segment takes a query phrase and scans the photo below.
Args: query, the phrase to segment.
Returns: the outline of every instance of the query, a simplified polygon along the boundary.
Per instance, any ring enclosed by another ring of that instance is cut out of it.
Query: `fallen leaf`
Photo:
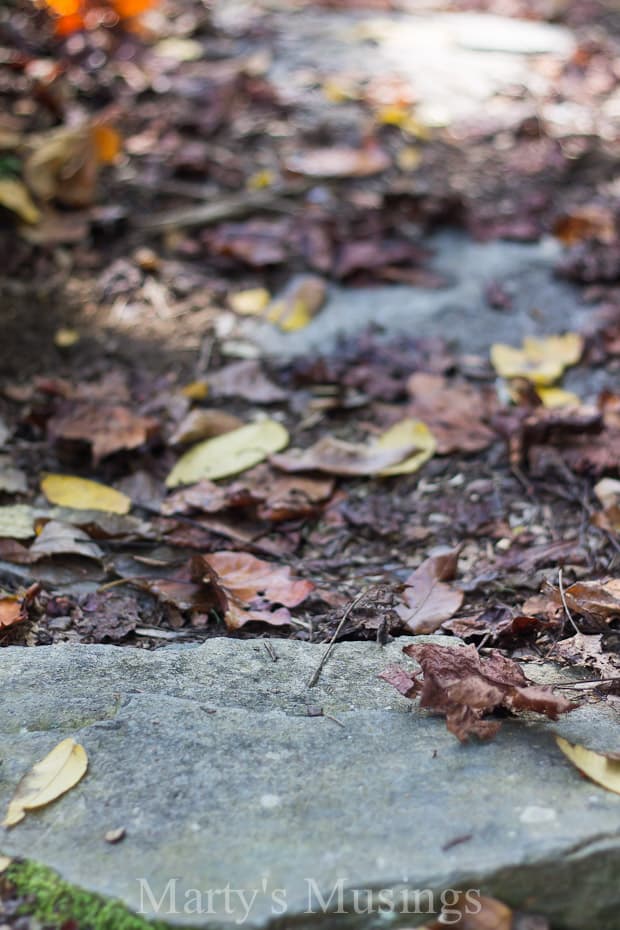
[[[570,610],[578,613],[595,616],[608,621],[612,618],[620,615],[620,579],[612,579],[604,582],[596,581],[576,582],[565,589],[565,599]],[[554,596],[559,597],[559,591]]]
[[[138,416],[126,407],[119,405],[81,401],[69,401],[61,407],[58,414],[49,420],[47,426],[50,436],[57,439],[81,441],[89,443],[92,448],[93,461],[97,463],[103,458],[121,450],[131,450],[144,444],[157,431],[158,423],[154,418]]]
[[[71,525],[52,520],[45,525],[30,548],[29,552],[31,557],[38,559],[59,555],[75,555],[98,560],[103,557],[103,552],[90,538],[85,532]]]
[[[17,179],[9,178],[0,178],[0,205],[18,216],[25,222],[31,224],[36,224],[39,220],[41,215],[31,198],[27,188],[22,182]]]
[[[379,471],[380,477],[415,473],[434,455],[436,448],[436,442],[433,435],[425,423],[412,419],[406,419],[397,423],[381,435],[376,442],[376,447],[382,449],[400,449],[408,445],[414,446],[418,451],[397,464]]]
[[[363,147],[357,148],[339,147],[312,149],[290,156],[285,162],[285,166],[288,171],[316,178],[357,177],[364,177],[379,173],[387,169],[390,165],[390,158],[386,152],[374,143],[368,143]]]
[[[233,311],[241,315],[262,315],[268,306],[271,300],[270,292],[264,288],[253,288],[227,295],[229,305]]]
[[[573,636],[563,639],[555,644],[552,654],[552,658],[557,658],[570,664],[582,668],[590,669],[602,678],[620,678],[620,656],[617,651],[605,651],[603,647],[606,639],[605,634],[587,634],[577,633]]]
[[[114,829],[108,830],[104,835],[104,841],[111,844],[115,844],[123,840],[126,835],[126,827],[119,827]]]
[[[620,794],[620,758],[617,753],[609,754],[597,753],[577,744],[572,744],[560,736],[556,736],[556,741],[560,749],[580,772],[595,783],[616,794]]]
[[[560,378],[566,367],[576,364],[579,360],[583,351],[583,339],[578,333],[567,333],[560,336],[555,335],[538,339],[530,337],[525,338],[521,349],[498,343],[491,346],[491,361],[498,375],[507,379],[522,377],[527,379],[539,386],[549,386]]]
[[[319,276],[306,274],[294,277],[289,283],[282,294],[270,303],[263,314],[268,321],[277,325],[284,332],[296,331],[307,326],[323,306],[327,293],[327,288],[325,280]]]
[[[71,347],[77,344],[80,340],[80,334],[76,329],[65,327],[61,327],[54,333],[54,343],[57,347],[62,349]]]
[[[290,568],[261,560],[247,553],[222,551],[193,559],[193,573],[195,578],[202,576],[202,581],[213,586],[218,594],[225,621],[229,629],[237,629],[251,621],[267,622],[271,624],[288,622],[289,616],[287,612],[273,610],[273,605],[278,604],[290,607],[298,606],[314,589],[314,584],[306,580],[292,579]]]
[[[17,539],[28,539],[35,535],[34,520],[33,510],[29,505],[17,504],[11,505],[0,506],[0,538]]]
[[[575,393],[556,387],[537,387],[536,392],[544,407],[550,408],[563,407],[579,407],[581,403],[580,398]]]
[[[216,408],[197,408],[190,411],[177,426],[169,441],[173,445],[183,445],[225,434],[243,426],[243,421],[237,417]]]
[[[585,240],[595,239],[603,243],[609,244],[613,243],[617,236],[615,218],[612,210],[598,205],[592,204],[583,206],[559,217],[553,228],[553,233],[565,246],[572,246]]]
[[[458,549],[441,555],[432,556],[424,561],[405,581],[406,586],[403,595],[406,605],[398,605],[395,609],[406,629],[415,635],[432,633],[445,621],[452,617],[461,606],[464,596],[461,590],[452,587],[445,582],[454,578],[458,557]]]
[[[39,583],[35,583],[27,589],[16,594],[0,593],[0,629],[15,625],[27,619],[29,606],[40,589]]]
[[[261,364],[258,360],[250,359],[233,363],[224,367],[208,377],[209,394],[214,397],[241,397],[258,404],[266,404],[284,401],[287,397],[286,392],[273,383],[263,372]]]
[[[530,923],[530,914],[526,918],[526,923],[521,924],[512,909],[499,900],[481,895],[478,890],[464,892],[458,892],[454,903],[444,904],[438,921],[431,924],[422,926],[418,930],[444,930],[449,926],[457,930],[521,930],[549,930],[548,921],[533,914]]]
[[[288,472],[315,470],[335,475],[352,476],[395,474],[400,473],[387,470],[410,459],[412,453],[428,457],[429,438],[425,430],[419,430],[418,425],[412,426],[412,421],[404,421],[407,425],[403,427],[399,425],[396,431],[389,430],[373,442],[366,445],[346,442],[330,436],[325,437],[306,450],[292,449],[288,453],[271,456],[270,461],[279,468]],[[401,438],[404,442],[400,447],[393,444]],[[407,464],[406,471],[413,470]]]
[[[426,643],[403,646],[403,652],[418,662],[422,668],[422,681],[416,673],[410,673],[411,686],[407,692],[403,692],[404,677],[397,678],[392,667],[381,676],[409,698],[420,694],[420,706],[445,716],[448,730],[464,743],[473,734],[485,740],[495,735],[501,726],[500,721],[483,720],[484,715],[502,706],[511,712],[525,710],[543,714],[553,719],[576,707],[563,697],[555,696],[550,688],[531,684],[517,663],[507,658],[500,651],[492,650],[488,657],[482,658],[474,646],[450,647]]]
[[[408,407],[410,415],[418,418],[426,424],[435,438],[438,454],[446,454],[457,451],[474,452],[487,448],[497,437],[488,422],[494,409],[494,400],[484,392],[463,381],[450,382],[442,375],[424,372],[416,372],[407,380],[407,389],[412,401]]]
[[[71,738],[67,738],[58,744],[47,756],[34,766],[21,780],[9,805],[6,816],[2,824],[6,828],[12,827],[21,821],[28,811],[42,807],[55,800],[72,788],[80,781],[86,772],[88,764],[87,755],[83,747]]]
[[[269,455],[282,449],[288,444],[289,436],[285,428],[275,420],[264,419],[203,442],[195,446],[181,457],[167,478],[166,483],[168,487],[191,484],[205,478],[213,480],[241,472],[264,460]]]
[[[42,479],[40,485],[42,490],[46,497],[51,503],[78,510],[94,510],[123,515],[128,513],[131,507],[131,499],[117,490],[94,481],[73,476],[58,474],[46,474]]]

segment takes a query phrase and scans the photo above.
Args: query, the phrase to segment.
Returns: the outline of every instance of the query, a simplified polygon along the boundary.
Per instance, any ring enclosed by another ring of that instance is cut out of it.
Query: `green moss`
[[[150,922],[128,910],[121,902],[104,898],[75,887],[63,880],[52,870],[28,860],[17,860],[10,865],[3,876],[15,889],[20,896],[27,896],[28,900],[22,907],[22,912],[34,917],[45,926],[60,928],[65,921],[73,920],[81,930],[167,930],[168,925],[158,921]]]

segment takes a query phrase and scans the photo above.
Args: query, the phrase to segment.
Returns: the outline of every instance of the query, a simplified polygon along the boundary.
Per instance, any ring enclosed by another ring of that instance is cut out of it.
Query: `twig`
[[[334,647],[335,643],[344,624],[355,607],[378,587],[374,586],[369,589],[360,593],[346,608],[330,641],[328,646],[319,663],[309,680],[307,687],[312,688],[317,683],[323,668],[327,661]]]
[[[269,656],[274,663],[278,661],[278,657],[272,645],[268,640],[264,640],[263,645]]]
[[[560,567],[558,574],[559,587],[561,598],[565,613],[576,633],[579,634],[579,629],[575,621],[572,616],[567,604],[563,584],[563,571]]]
[[[172,228],[186,228],[213,224],[230,219],[239,218],[260,210],[270,210],[278,212],[289,212],[292,206],[285,198],[303,194],[309,185],[297,185],[277,191],[256,191],[222,198],[217,202],[204,203],[197,206],[146,216],[137,217],[134,222],[137,228],[148,230],[164,230]]]
[[[620,681],[620,676],[611,676],[613,677],[585,679],[559,684],[561,683],[554,683],[550,686],[554,688],[561,688],[578,689],[580,685],[595,685],[612,682]]]

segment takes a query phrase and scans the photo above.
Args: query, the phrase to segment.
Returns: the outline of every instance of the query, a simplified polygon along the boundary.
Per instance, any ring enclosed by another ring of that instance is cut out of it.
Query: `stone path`
[[[445,729],[444,721],[417,710],[376,675],[388,664],[402,659],[403,639],[384,648],[366,642],[338,645],[315,688],[305,686],[321,655],[322,647],[284,640],[274,642],[275,662],[262,642],[213,639],[198,647],[174,647],[154,652],[85,646],[3,650],[0,671],[4,708],[1,722],[0,804],[5,805],[22,773],[67,735],[83,743],[91,759],[88,774],[77,788],[1,837],[3,852],[34,857],[82,888],[121,898],[131,908],[179,925],[218,928],[240,923],[252,928],[275,926],[286,905],[286,927],[373,927],[386,921],[377,914],[389,904],[412,911],[447,888],[481,889],[548,915],[570,930],[617,930],[620,904],[620,798],[582,779],[556,747],[552,732],[608,750],[619,719],[607,706],[585,706],[557,724],[508,720],[495,742],[462,746]],[[104,841],[106,831],[124,826],[127,837],[113,847]],[[550,666],[534,668],[530,676],[543,682],[559,675]],[[397,917],[395,925],[413,926],[424,918],[411,913]],[[325,913],[342,904],[343,915]]]

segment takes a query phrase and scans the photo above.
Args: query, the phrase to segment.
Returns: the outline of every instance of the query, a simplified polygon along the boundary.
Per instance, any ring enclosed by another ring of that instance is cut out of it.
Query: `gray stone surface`
[[[554,276],[553,269],[562,248],[552,239],[529,245],[498,241],[482,244],[456,232],[442,232],[424,243],[435,252],[431,266],[447,279],[448,286],[433,290],[403,286],[385,286],[357,288],[331,288],[328,302],[318,316],[305,328],[291,333],[282,333],[269,324],[246,321],[246,332],[268,353],[283,356],[301,355],[308,351],[327,351],[336,344],[338,337],[344,333],[350,336],[375,323],[389,333],[405,332],[411,336],[442,335],[465,352],[486,352],[491,342],[504,341],[517,345],[525,335],[540,335],[583,327],[593,308],[582,303],[577,289]],[[493,281],[500,281],[513,298],[513,307],[506,311],[493,310],[487,303],[484,290]]]
[[[376,676],[388,663],[401,659],[402,640],[383,649],[373,644],[339,644],[314,689],[305,686],[322,653],[322,647],[290,641],[271,641],[278,658],[274,663],[261,641],[213,639],[200,646],[172,647],[155,652],[109,647],[71,646],[31,649],[7,648],[0,653],[0,684],[4,700],[1,728],[0,803],[6,805],[20,776],[64,737],[71,735],[86,747],[91,764],[86,778],[71,792],[0,837],[2,852],[31,856],[82,887],[122,898],[132,909],[154,912],[144,879],[155,899],[164,897],[159,917],[178,925],[220,928],[242,922],[249,927],[415,926],[424,919],[418,914],[377,914],[390,898],[415,910],[414,889],[437,893],[449,887],[479,888],[550,915],[560,928],[617,930],[620,901],[620,798],[584,781],[555,747],[553,730],[594,747],[618,750],[618,715],[606,704],[585,706],[557,724],[508,720],[495,742],[462,746],[446,731],[443,721],[420,712]],[[344,890],[344,915],[322,914],[318,888],[326,900],[339,883]],[[104,842],[105,831],[125,826],[127,837],[115,846]],[[373,903],[374,913],[362,913],[369,891],[387,893]],[[235,890],[256,895],[247,910]],[[333,716],[308,715],[312,705]],[[538,677],[549,677],[554,670],[538,668]],[[279,901],[287,903],[287,917],[281,917]]]

